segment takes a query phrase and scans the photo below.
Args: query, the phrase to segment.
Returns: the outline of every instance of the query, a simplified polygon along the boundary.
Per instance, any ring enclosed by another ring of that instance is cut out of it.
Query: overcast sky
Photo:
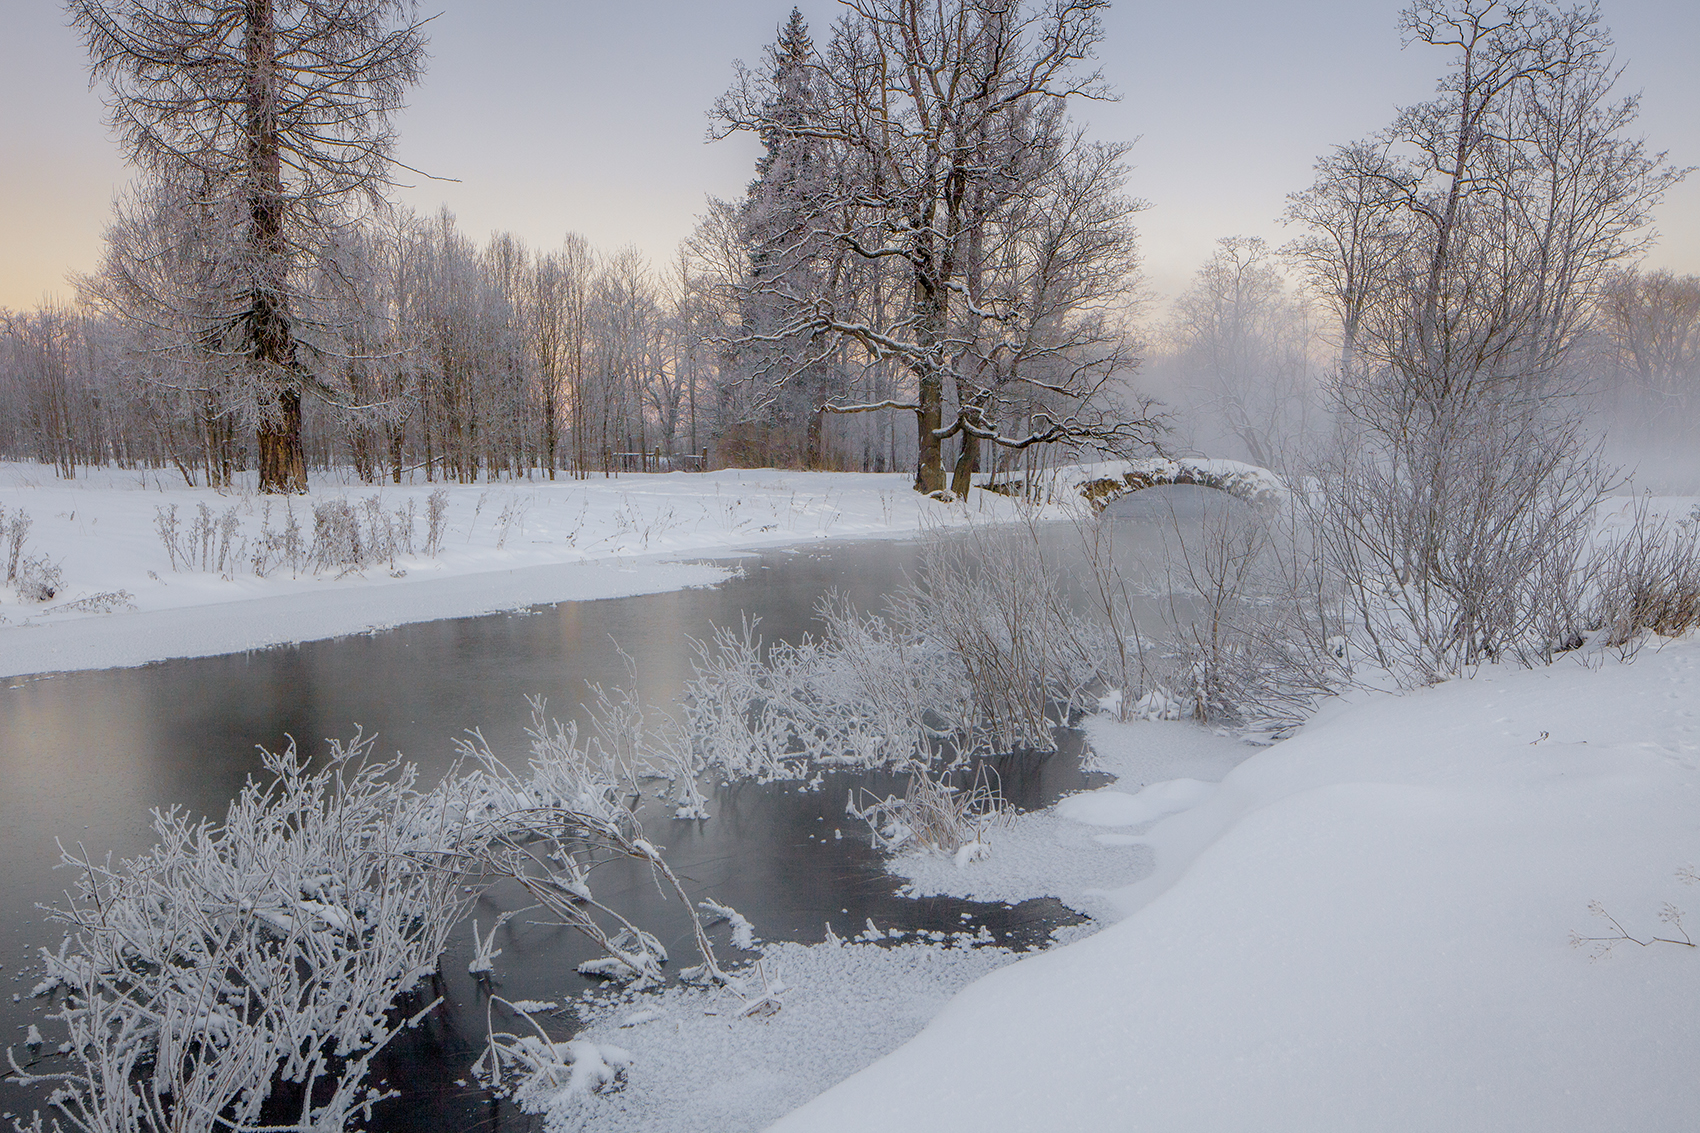
[[[401,196],[420,211],[446,203],[472,237],[509,229],[533,245],[554,246],[571,229],[607,251],[632,243],[660,265],[690,231],[706,197],[737,195],[751,175],[756,146],[749,138],[705,144],[706,110],[729,82],[735,57],[755,63],[791,4],[676,0],[490,0],[435,0],[444,10],[431,26],[432,62],[401,123],[400,159],[456,183],[420,181]],[[1129,188],[1152,205],[1139,219],[1148,279],[1159,295],[1180,290],[1220,236],[1257,233],[1277,244],[1287,237],[1275,221],[1287,193],[1307,186],[1316,155],[1386,125],[1397,106],[1427,97],[1446,60],[1435,49],[1401,49],[1395,23],[1401,0],[1230,0],[1221,3],[1122,0],[1109,12],[1099,63],[1123,98],[1075,109],[1100,139],[1137,139]],[[129,176],[103,125],[100,97],[88,89],[83,53],[53,0],[0,0],[0,307],[31,307],[49,295],[69,295],[66,274],[94,267],[112,195]],[[1700,4],[1693,0],[1607,0],[1603,8],[1627,71],[1623,90],[1643,92],[1641,132],[1681,164],[1700,164]],[[1700,271],[1699,175],[1670,195],[1657,218],[1663,240],[1648,262],[1683,272]],[[821,41],[838,9],[831,0],[809,0],[800,6]]]

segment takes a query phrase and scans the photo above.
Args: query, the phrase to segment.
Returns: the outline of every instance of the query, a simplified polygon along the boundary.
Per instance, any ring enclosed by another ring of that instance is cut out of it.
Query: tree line
[[[1106,93],[1089,59],[1101,36],[1099,0],[1029,10],[1013,0],[966,0],[935,9],[900,0],[852,4],[819,48],[795,10],[756,71],[742,68],[714,111],[715,133],[755,132],[764,150],[743,200],[713,202],[675,262],[659,273],[630,250],[600,256],[575,236],[549,251],[500,234],[478,247],[446,215],[411,217],[392,206],[394,115],[424,70],[425,24],[403,0],[70,0],[68,7],[137,182],[116,204],[100,267],[78,280],[78,304],[8,317],[6,453],[49,456],[65,475],[84,463],[171,463],[189,480],[220,485],[253,468],[263,491],[303,491],[308,467],[349,464],[365,479],[416,473],[453,480],[736,462],[888,469],[914,461],[917,489],[942,491],[947,457],[960,493],[983,447],[1124,446],[1154,432],[1140,405],[1130,416],[1112,393],[1135,359],[1123,313],[1137,274],[1122,147],[1089,142],[1065,113],[1069,100]]]
[[[550,250],[498,233],[479,246],[445,213],[417,216],[391,205],[390,117],[423,72],[424,27],[400,0],[184,0],[167,11],[150,0],[69,3],[138,181],[115,205],[101,266],[78,280],[78,303],[6,315],[0,343],[0,454],[52,462],[65,476],[88,464],[175,466],[188,481],[221,486],[254,469],[264,490],[300,490],[308,468],[352,467],[361,478],[474,479],[732,464],[914,470],[917,490],[963,492],[975,472],[1006,467],[1033,450],[1120,454],[1165,438],[1279,467],[1342,437],[1474,430],[1477,408],[1550,410],[1602,391],[1643,433],[1678,429],[1695,378],[1697,278],[1637,271],[1652,208],[1682,172],[1629,134],[1638,103],[1613,93],[1619,74],[1599,9],[1421,0],[1400,17],[1405,39],[1451,53],[1435,98],[1403,109],[1386,129],[1328,152],[1282,216],[1299,234],[1281,249],[1242,237],[1223,240],[1163,323],[1138,327],[1137,200],[1125,192],[1127,146],[1089,140],[1068,115],[1072,102],[1114,95],[1094,66],[1104,1],[853,0],[819,44],[795,9],[754,68],[741,65],[711,113],[713,136],[753,133],[762,151],[742,197],[712,202],[671,263],[658,270],[629,248],[605,255],[574,234]],[[1141,384],[1166,396],[1167,420],[1134,390],[1141,352],[1153,362]]]

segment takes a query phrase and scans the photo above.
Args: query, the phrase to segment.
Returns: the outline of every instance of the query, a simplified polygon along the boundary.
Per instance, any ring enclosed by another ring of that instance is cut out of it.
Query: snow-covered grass
[[[91,469],[66,482],[43,464],[0,463],[0,506],[11,523],[21,512],[30,519],[23,556],[45,556],[61,575],[51,601],[30,603],[12,587],[0,586],[0,675],[133,665],[166,658],[226,653],[419,621],[495,612],[548,602],[641,594],[717,582],[728,567],[677,562],[682,557],[826,539],[913,535],[925,527],[1016,519],[1021,505],[994,493],[976,491],[968,502],[945,504],[913,493],[908,475],[735,470],[462,485],[361,485],[315,480],[312,494],[289,499],[179,487],[163,473]],[[445,492],[440,547],[430,548],[432,494]],[[362,540],[359,562],[350,566],[352,532]],[[324,529],[315,531],[315,510],[325,517]]]
[[[1097,935],[1001,970],[960,993],[915,1040],[778,1122],[776,1130],[965,1129],[1539,1130],[1690,1129],[1700,1113],[1700,956],[1680,912],[1700,918],[1700,652],[1700,642],[1655,642],[1628,665],[1610,650],[1567,655],[1547,669],[1496,669],[1401,696],[1361,693],[1335,703],[1294,738],[1252,755],[1214,786],[1172,780],[1208,780],[1209,752],[1173,761],[1167,787],[1124,782],[1018,822],[1013,835],[1054,843],[1052,888],[1066,884],[1069,857],[1089,864],[1114,851],[1145,856],[1089,897],[1119,919]],[[936,862],[926,888],[1023,896],[1047,879],[975,879],[1003,858],[1034,860],[1008,833],[994,841],[991,859],[962,870]],[[1177,724],[1096,724],[1093,744],[1112,765],[1131,767]]]

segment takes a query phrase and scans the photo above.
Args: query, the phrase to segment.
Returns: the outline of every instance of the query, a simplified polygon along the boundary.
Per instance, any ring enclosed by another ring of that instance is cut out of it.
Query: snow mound
[[[1060,801],[1056,806],[1057,813],[1063,817],[1088,825],[1114,827],[1140,825],[1198,805],[1208,799],[1214,790],[1214,785],[1190,777],[1152,784],[1134,795],[1108,788],[1071,796]]]

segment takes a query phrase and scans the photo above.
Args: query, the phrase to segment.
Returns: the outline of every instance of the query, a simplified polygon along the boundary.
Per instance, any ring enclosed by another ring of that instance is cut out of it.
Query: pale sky
[[[494,0],[426,0],[424,10],[443,9],[431,26],[432,63],[400,124],[400,159],[458,183],[421,181],[401,196],[422,212],[446,203],[476,240],[509,229],[534,246],[555,246],[566,231],[579,230],[605,251],[632,243],[660,266],[690,231],[706,197],[738,195],[751,174],[756,146],[748,137],[705,145],[706,111],[730,80],[735,57],[755,63],[791,4],[699,0]],[[1103,140],[1139,139],[1129,189],[1153,206],[1138,218],[1148,279],[1159,295],[1181,290],[1221,235],[1264,235],[1277,245],[1290,236],[1276,222],[1285,194],[1307,186],[1315,156],[1387,124],[1397,106],[1426,98],[1446,61],[1439,50],[1400,47],[1395,21],[1402,0],[1227,0],[1221,3],[1121,0],[1109,13],[1099,63],[1123,96],[1118,103],[1079,105],[1075,112]],[[53,0],[0,1],[0,307],[33,307],[48,295],[69,296],[66,274],[94,267],[112,196],[129,176],[104,127],[99,95],[88,90],[84,55]],[[1700,4],[1692,0],[1605,0],[1604,12],[1628,69],[1622,90],[1643,92],[1640,132],[1680,164],[1700,164]],[[1670,195],[1657,217],[1662,240],[1647,262],[1681,272],[1700,272],[1700,178],[1699,174]],[[820,42],[839,7],[830,0],[800,4]]]

